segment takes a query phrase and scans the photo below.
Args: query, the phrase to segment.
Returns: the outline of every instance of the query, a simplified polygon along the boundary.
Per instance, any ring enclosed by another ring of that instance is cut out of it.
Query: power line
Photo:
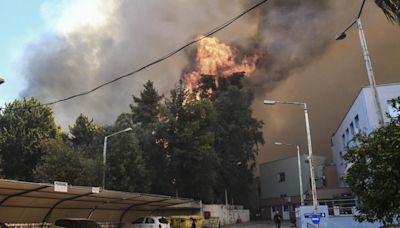
[[[133,76],[135,74],[151,66],[161,62],[173,56],[181,51],[187,47],[192,45],[218,32],[227,27],[234,22],[251,11],[260,6],[269,0],[264,0],[260,2],[249,8],[245,11],[231,19],[219,26],[215,28],[198,38],[193,40],[177,49],[172,51],[156,60],[135,70],[131,72],[117,77],[112,80],[99,85],[87,91],[73,95],[53,101],[34,106],[30,106],[30,108],[37,107],[43,105],[52,105],[66,101],[71,100],[78,97],[87,95],[107,85],[111,84],[127,77]],[[0,108],[1,111],[5,108]]]

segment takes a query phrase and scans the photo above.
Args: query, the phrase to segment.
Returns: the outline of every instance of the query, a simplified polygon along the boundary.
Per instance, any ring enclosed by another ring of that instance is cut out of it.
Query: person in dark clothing
[[[278,228],[282,227],[281,226],[282,217],[279,212],[280,211],[276,211],[276,212],[273,218],[275,223],[277,227]]]
[[[196,219],[192,218],[191,219],[192,221],[191,228],[196,228]]]

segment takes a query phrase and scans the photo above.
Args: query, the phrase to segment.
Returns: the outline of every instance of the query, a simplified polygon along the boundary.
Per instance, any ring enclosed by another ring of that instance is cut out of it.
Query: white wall
[[[239,219],[242,223],[251,221],[250,220],[250,215],[249,210],[245,209],[244,210],[242,206],[228,205],[218,205],[212,204],[214,205],[203,205],[203,214],[205,211],[209,211],[211,215],[211,217],[219,217],[220,219],[220,225],[236,224]]]
[[[262,199],[278,198],[283,197],[298,196],[300,195],[299,191],[300,187],[299,180],[298,160],[297,156],[293,156],[283,159],[281,159],[260,164],[260,176],[261,198]],[[310,182],[310,172],[308,160],[306,154],[301,154],[300,159],[301,170],[302,178],[302,185],[304,193],[310,189],[311,189]],[[313,155],[315,171],[315,179],[320,180],[324,174],[323,172],[326,158],[322,156]],[[285,181],[281,182],[278,178],[278,173],[284,173],[285,177]],[[307,153],[305,151],[301,153]]]
[[[367,133],[372,132],[375,128],[379,126],[377,113],[375,107],[373,91],[369,86],[362,88],[331,139],[332,143],[332,147],[333,159],[336,165],[337,174],[340,187],[346,187],[345,183],[343,179],[344,174],[349,165],[342,158],[346,151],[346,147],[351,147],[356,144],[352,140],[353,136],[360,131]],[[386,84],[384,85],[379,85],[377,88],[382,109],[385,114],[389,111],[387,101],[399,96],[400,96],[400,84]],[[359,127],[356,128],[355,117],[358,116],[359,122]],[[354,134],[352,133],[351,124],[354,126]],[[388,122],[388,118],[385,116],[384,122]],[[348,135],[346,138],[346,130],[348,129]],[[344,133],[345,137],[345,142],[342,137]]]

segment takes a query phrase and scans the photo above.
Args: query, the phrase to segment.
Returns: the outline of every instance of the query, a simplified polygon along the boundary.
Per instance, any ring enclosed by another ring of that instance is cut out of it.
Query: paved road
[[[276,228],[276,226],[273,222],[269,221],[259,221],[257,222],[243,223],[239,224],[235,224],[231,225],[223,226],[223,228]],[[284,223],[281,224],[281,228],[285,228],[294,227],[294,225],[293,224],[284,222]]]

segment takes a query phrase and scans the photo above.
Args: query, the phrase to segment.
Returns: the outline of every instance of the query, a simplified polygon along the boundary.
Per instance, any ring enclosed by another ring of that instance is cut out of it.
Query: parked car
[[[74,228],[101,228],[101,226],[94,221],[83,218],[62,218],[64,219],[60,219],[56,220],[56,221],[52,227]]]
[[[170,228],[170,225],[168,221],[165,217],[153,216],[147,216],[145,217],[141,217],[137,219],[130,223],[125,223],[123,227],[124,228]]]

